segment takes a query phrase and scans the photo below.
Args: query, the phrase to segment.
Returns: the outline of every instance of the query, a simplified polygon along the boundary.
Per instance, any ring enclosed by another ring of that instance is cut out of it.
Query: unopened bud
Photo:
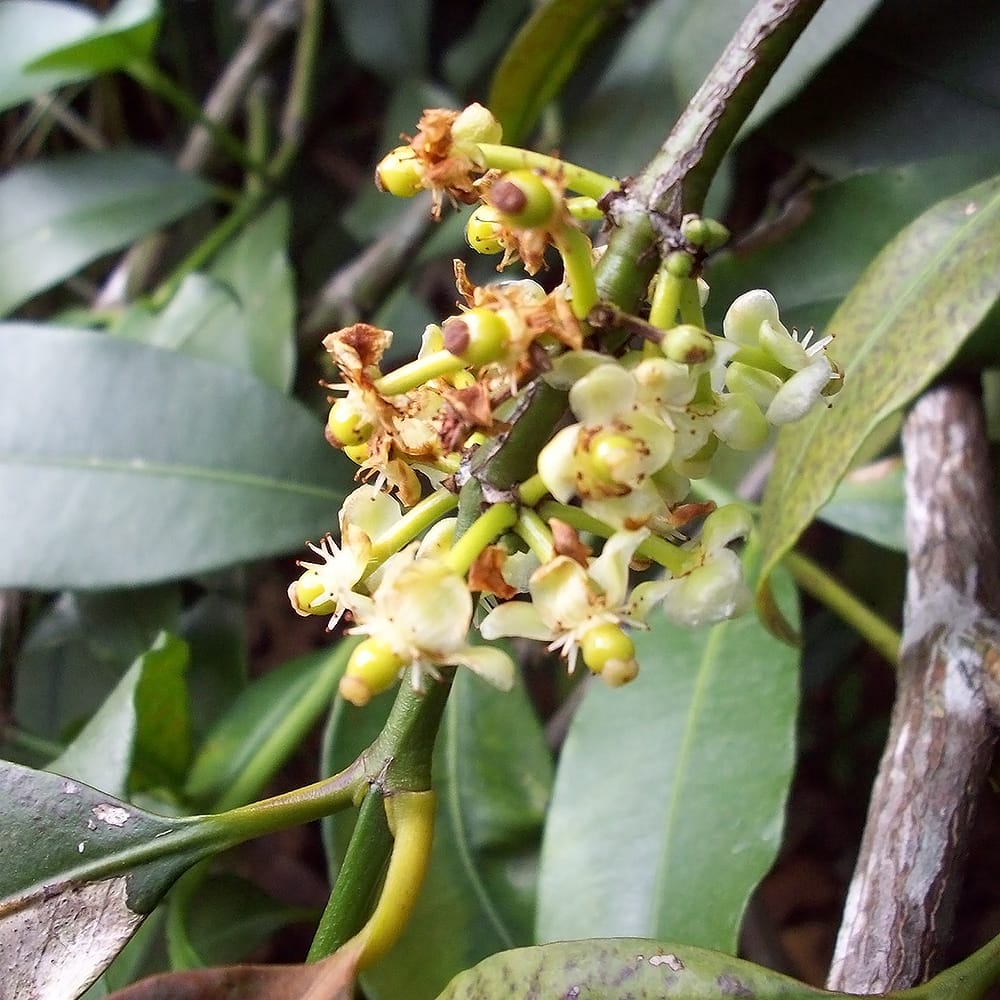
[[[366,639],[353,651],[339,685],[340,694],[346,700],[359,707],[366,705],[373,697],[388,689],[397,679],[405,663],[386,642],[373,636]]]
[[[408,146],[401,146],[392,150],[377,165],[375,173],[375,183],[379,190],[403,198],[412,197],[424,188],[424,169],[413,150]]]
[[[697,364],[711,359],[715,352],[713,339],[706,331],[692,324],[682,324],[665,332],[661,345],[661,349],[664,355],[671,360],[683,364]]]
[[[461,112],[452,124],[451,131],[453,142],[461,144],[468,143],[487,143],[494,144],[502,141],[502,127],[492,113],[485,107],[478,103],[472,103]]]

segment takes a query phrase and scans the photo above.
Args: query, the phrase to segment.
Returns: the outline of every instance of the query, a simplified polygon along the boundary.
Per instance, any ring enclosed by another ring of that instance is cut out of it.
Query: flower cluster
[[[724,240],[724,229],[709,220],[686,218],[678,232],[680,249],[667,256],[650,290],[648,312],[634,317],[599,299],[594,269],[599,256],[583,227],[617,182],[568,163],[500,144],[501,127],[486,109],[474,104],[463,111],[425,111],[414,138],[388,155],[377,168],[377,185],[397,196],[432,190],[436,215],[444,202],[477,204],[466,229],[471,248],[537,273],[551,247],[563,261],[563,280],[549,292],[530,278],[476,287],[456,261],[459,311],[425,330],[418,358],[389,372],[382,369],[392,333],[361,322],[330,334],[324,342],[341,379],[333,385],[326,437],[358,464],[362,484],[341,507],[339,544],[327,535],[288,592],[296,613],[350,620],[350,632],[360,637],[340,686],[343,697],[362,705],[406,672],[417,690],[447,667],[465,665],[501,689],[512,685],[516,670],[506,651],[468,640],[475,617],[483,640],[517,636],[544,641],[574,669],[579,660],[613,686],[627,682],[639,672],[630,629],[643,628],[653,610],[693,627],[739,615],[750,604],[739,557],[732,547],[753,528],[745,509],[692,499],[692,481],[707,476],[719,448],[757,449],[773,427],[799,419],[841,387],[841,372],[825,351],[831,338],[800,337],[782,325],[774,298],[764,290],[749,291],[730,304],[719,335],[708,331],[701,312],[708,289],[697,273],[706,252]],[[518,421],[533,419],[528,395],[540,379],[567,394],[567,421],[532,428],[535,473],[492,494],[459,535],[453,517],[461,485],[475,479],[479,455],[490,455]],[[632,586],[632,570],[656,565],[661,574]]]

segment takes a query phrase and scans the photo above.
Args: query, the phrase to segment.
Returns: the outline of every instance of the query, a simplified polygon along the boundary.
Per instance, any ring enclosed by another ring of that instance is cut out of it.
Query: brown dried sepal
[[[568,556],[586,569],[592,550],[581,539],[577,530],[568,523],[557,518],[550,518],[548,523],[553,536],[554,549],[557,555]]]
[[[512,586],[503,577],[502,569],[507,557],[505,550],[499,546],[493,545],[485,548],[478,556],[470,569],[468,580],[470,591],[496,595],[502,600],[508,600],[519,592]]]

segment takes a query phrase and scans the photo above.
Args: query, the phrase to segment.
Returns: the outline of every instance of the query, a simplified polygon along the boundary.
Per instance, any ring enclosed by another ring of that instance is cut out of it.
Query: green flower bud
[[[681,234],[688,243],[708,251],[713,251],[723,246],[730,239],[730,234],[727,228],[715,220],[694,216],[689,216],[682,221]]]
[[[499,215],[496,210],[489,206],[481,206],[472,212],[466,224],[465,235],[468,245],[478,253],[488,255],[499,253],[504,250],[504,246],[499,237],[502,227]]]
[[[340,694],[346,700],[359,707],[366,705],[371,699],[393,685],[405,663],[387,643],[375,637],[369,637],[356,647],[351,656],[339,685]]]
[[[671,360],[683,364],[697,364],[711,359],[715,354],[714,341],[709,333],[692,324],[682,324],[665,332],[661,345],[661,349],[664,355]]]
[[[505,222],[516,227],[525,228],[537,228],[547,225],[552,219],[557,207],[556,197],[541,176],[529,170],[518,170],[506,173],[491,186],[488,197],[490,204],[498,211]]]
[[[349,397],[337,399],[331,408],[327,422],[327,437],[330,442],[342,448],[357,446],[367,441],[373,431],[373,427],[366,413],[358,409]]]
[[[495,312],[482,306],[468,311],[460,316],[447,319],[442,327],[444,338],[444,349],[470,365],[484,365],[499,360],[505,355],[510,343],[510,330],[507,323]]]
[[[397,197],[406,198],[413,196],[424,188],[424,169],[413,150],[408,146],[399,146],[386,155],[375,168],[375,184],[380,191],[387,192]]]
[[[689,254],[682,251],[674,251],[667,256],[664,262],[665,269],[671,276],[681,279],[687,278],[691,276],[694,266],[694,262]]]

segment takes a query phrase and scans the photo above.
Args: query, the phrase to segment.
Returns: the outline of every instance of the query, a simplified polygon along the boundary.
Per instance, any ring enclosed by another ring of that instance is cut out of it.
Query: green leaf
[[[144,303],[138,303],[128,309],[111,332],[118,336],[168,350],[181,351],[192,356],[235,366],[249,372],[253,371],[245,317],[233,292],[219,281],[201,274],[187,274],[173,297],[160,312],[154,312]]]
[[[840,177],[863,169],[964,152],[1000,151],[1000,91],[996,71],[996,53],[1000,44],[1000,26],[994,0],[968,0],[959,7],[944,1],[925,5],[916,16],[912,0],[883,0],[856,37],[821,70],[799,99],[769,122],[769,133],[826,175]],[[886,95],[884,100],[872,100],[872,94]]]
[[[896,457],[857,469],[846,476],[836,489],[830,499],[817,513],[820,519],[850,534],[860,536],[886,548],[901,552],[905,551],[903,469],[902,460]]]
[[[760,513],[763,557],[762,587],[757,594],[773,628],[783,628],[767,600],[766,579],[831,494],[865,439],[879,422],[913,398],[945,367],[1000,295],[1000,178],[995,178],[942,202],[925,212],[883,250],[832,318],[827,332],[835,336],[832,353],[845,369],[844,388],[832,401],[832,408],[820,408],[800,422],[783,428],[778,437],[775,463]]]
[[[289,207],[286,201],[278,200],[259,217],[243,228],[238,237],[224,248],[211,267],[211,275],[230,289],[238,301],[242,316],[252,370],[261,380],[286,391],[290,388],[294,374],[296,352],[295,341],[295,320],[296,314],[294,278],[287,254],[290,225]]]
[[[187,693],[183,678],[189,657],[186,645],[175,637],[161,634],[148,652],[138,658],[93,717],[62,754],[48,765],[48,769],[119,796],[126,796],[136,785],[130,780],[136,763],[144,773],[145,780],[138,783],[139,787],[154,782],[170,787],[178,783],[186,766],[190,750]]]
[[[7,996],[74,998],[99,975],[179,875],[196,860],[214,848],[211,818],[180,819],[157,816],[65,777],[0,761],[0,819],[4,832],[0,870],[0,954]]]
[[[148,651],[160,631],[177,631],[182,599],[178,587],[167,585],[124,592],[65,593],[58,596],[33,623],[16,663],[14,715],[20,726],[35,734],[54,741],[64,740],[68,729],[75,730],[96,711],[132,663]]]
[[[520,949],[492,956],[455,979],[441,995],[438,1000],[476,1000],[487,997],[513,996],[599,998],[603,1000],[689,1000],[734,997],[782,998],[789,1000],[844,996],[807,986],[778,973],[726,955],[684,944],[669,944],[656,940],[628,938],[572,941]]]
[[[458,671],[435,749],[433,775],[439,802],[431,866],[412,919],[394,950],[363,976],[366,994],[374,1000],[430,1000],[459,971],[488,954],[531,939],[536,847],[550,788],[552,765],[542,730],[522,687],[501,694],[466,670]],[[371,741],[382,719],[375,703],[358,713],[338,700],[327,735],[325,755],[328,768],[338,767]],[[346,824],[341,816],[332,823],[342,850]],[[392,698],[384,698],[386,713]],[[331,858],[340,853],[331,847]]]
[[[85,36],[49,52],[34,61],[29,68],[44,70],[84,70],[94,74],[120,69],[135,61],[144,61],[150,58],[158,30],[160,17],[160,6],[158,0],[119,0],[115,7]]]
[[[776,296],[786,325],[821,329],[864,271],[889,240],[916,217],[937,202],[995,174],[998,157],[994,153],[929,159],[901,167],[874,171],[823,186],[809,197],[808,213],[802,224],[782,240],[750,253],[724,253],[712,258],[707,277],[712,288],[706,314],[718,330],[726,308],[739,294],[753,287],[766,288]]]
[[[428,0],[409,0],[405,4],[392,0],[368,0],[364,4],[352,0],[332,0],[331,4],[338,30],[355,62],[392,84],[398,84],[402,78],[422,76],[427,68],[431,6]]]
[[[215,809],[232,808],[252,800],[287,760],[332,700],[354,644],[346,640],[333,649],[306,655],[287,662],[256,680],[245,689],[214,728],[201,748],[190,771],[186,792],[198,804]]]
[[[641,672],[634,683],[616,691],[594,682],[576,713],[562,752],[543,844],[539,889],[537,940],[641,934],[674,939],[733,953],[746,899],[772,862],[780,842],[785,801],[794,766],[796,713],[798,696],[797,651],[772,638],[753,614],[706,629],[690,630],[657,618],[650,631],[634,636]],[[786,606],[794,607],[794,588],[784,575],[777,581]]]
[[[9,313],[31,297],[77,272],[81,267],[108,252],[128,244],[144,234],[180,217],[211,198],[209,185],[152,154],[134,149],[95,153],[75,153],[14,168],[0,179],[0,315]]]
[[[81,5],[50,0],[6,0],[0,6],[0,111],[13,107],[35,96],[90,76],[90,71],[77,67],[43,72],[28,70],[27,66],[44,54],[78,40],[89,33],[97,22],[97,17]]]
[[[325,442],[319,422],[299,405],[236,369],[93,333],[22,324],[0,325],[0,519],[0,566],[4,585],[36,589],[107,587],[175,578],[263,556],[293,551],[330,528],[352,472]]]
[[[185,876],[169,897],[167,937],[170,953],[170,968],[175,969],[231,964],[242,960],[277,931],[293,922],[318,919],[315,909],[284,905],[246,879],[230,873],[220,872],[197,878],[202,873],[196,869]]]
[[[745,132],[755,127],[797,92],[809,79],[859,28],[878,5],[881,0],[839,0],[833,4],[823,4],[810,23],[799,37],[755,106],[743,127]],[[755,5],[753,0],[698,0],[689,5],[688,13],[676,30],[671,47],[671,60],[678,94],[685,100],[693,96],[743,19]]]
[[[548,0],[536,8],[509,47],[496,71],[490,88],[489,107],[504,128],[504,142],[515,144],[525,140],[537,122],[543,110],[557,95],[589,47],[611,21],[619,15],[624,3],[604,0]]]
[[[445,80],[452,89],[459,93],[467,93],[473,91],[479,79],[497,63],[510,38],[517,29],[529,7],[527,0],[487,0],[479,6],[471,29],[448,49],[444,56],[442,67]]]

